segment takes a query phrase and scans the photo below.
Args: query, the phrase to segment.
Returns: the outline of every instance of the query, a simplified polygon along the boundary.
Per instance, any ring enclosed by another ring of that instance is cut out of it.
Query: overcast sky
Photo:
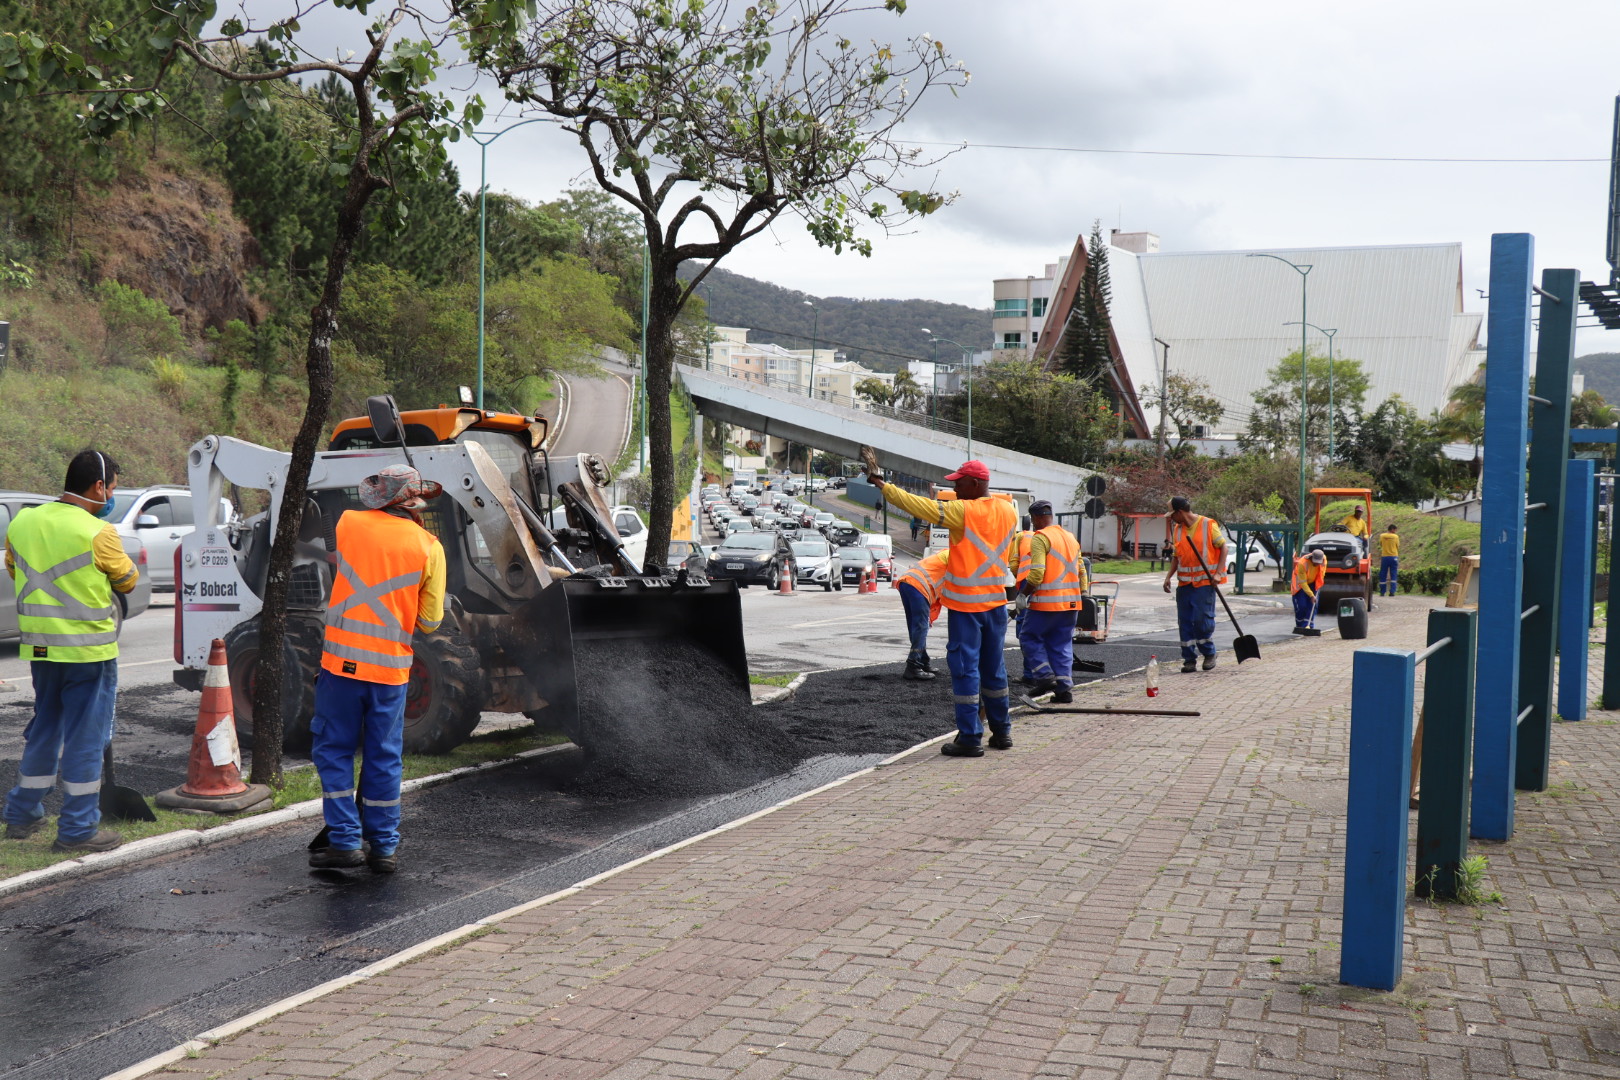
[[[943,163],[936,185],[961,197],[906,235],[880,238],[873,258],[819,251],[797,220],[785,220],[723,261],[728,269],[815,294],[949,300],[988,308],[992,278],[1040,273],[1098,219],[1107,227],[1157,232],[1166,251],[1443,242],[1462,242],[1467,305],[1480,310],[1492,231],[1529,231],[1537,236],[1537,266],[1575,266],[1586,279],[1605,280],[1604,233],[1620,14],[1615,0],[1556,0],[1540,7],[1498,0],[1452,3],[1370,0],[1352,4],[1157,2],[910,0],[908,15],[878,20],[873,29],[895,38],[929,32],[966,63],[974,78],[961,95],[929,98],[904,134],[917,140],[1227,154],[1459,158],[1591,158],[1589,163],[1471,164],[1273,160],[967,148]],[[539,123],[504,137],[489,150],[489,186],[532,200],[547,199],[584,178],[582,152],[569,138]],[[478,184],[478,147],[463,143],[452,151],[469,189]],[[1579,350],[1620,349],[1620,333],[1583,332]],[[1256,288],[1294,286],[1256,280]]]

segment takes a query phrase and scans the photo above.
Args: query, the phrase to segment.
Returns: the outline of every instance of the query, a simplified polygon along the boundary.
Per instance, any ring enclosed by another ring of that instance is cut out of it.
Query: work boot
[[[920,659],[922,668],[932,674],[938,674],[933,667],[931,658],[927,655],[923,654]]]
[[[959,734],[953,741],[941,745],[941,753],[946,756],[957,757],[982,757],[984,753],[983,747],[975,743],[970,744],[963,741],[963,737]]]
[[[1051,704],[1070,704],[1074,701],[1071,689],[1067,687],[1061,687],[1053,693],[1051,700]]]
[[[1197,669],[1197,660],[1189,659],[1185,660],[1181,668],[1181,673],[1194,673]]]
[[[936,678],[935,674],[914,660],[908,660],[902,674],[903,679],[918,681],[926,681]]]
[[[1050,677],[1037,680],[1029,689],[1029,696],[1036,697],[1056,691],[1059,685],[1055,679]]]
[[[1206,671],[1213,670],[1216,666],[1217,661],[1215,655],[1208,655],[1203,658],[1202,665],[1202,669]]]
[[[992,732],[987,742],[988,747],[1000,750],[1009,749],[1013,746],[1013,741],[1009,730],[1005,731]]]
[[[5,831],[5,839],[21,840],[28,839],[42,830],[47,822],[43,816],[21,825],[7,823]]]
[[[122,845],[124,841],[120,834],[111,830],[98,830],[94,835],[75,841],[67,841],[59,837],[53,844],[51,850],[57,853],[87,854],[110,851]]]
[[[373,872],[383,874],[391,874],[397,872],[398,862],[397,852],[380,853],[373,850],[366,853],[366,863]]]
[[[367,862],[365,856],[359,848],[351,849],[339,849],[328,847],[311,851],[308,862],[310,868],[356,868]]]

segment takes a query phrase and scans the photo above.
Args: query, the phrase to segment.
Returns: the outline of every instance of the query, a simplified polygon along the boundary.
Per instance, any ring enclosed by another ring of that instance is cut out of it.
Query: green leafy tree
[[[1268,383],[1253,394],[1254,405],[1246,431],[1238,438],[1242,449],[1293,453],[1297,459],[1300,435],[1301,389],[1300,353],[1296,351],[1282,358],[1268,373]],[[1306,354],[1308,450],[1313,454],[1325,454],[1328,442],[1330,375],[1331,370],[1334,422],[1361,409],[1371,383],[1358,360],[1335,357],[1331,363],[1326,357]]]
[[[507,359],[501,378],[514,381],[528,376],[555,373],[594,374],[600,370],[591,356],[596,345],[627,350],[631,347],[635,328],[627,313],[614,302],[616,279],[593,271],[581,258],[565,255],[546,261],[538,272],[506,278],[489,288],[486,303],[486,335],[501,346]]]
[[[1182,373],[1171,373],[1162,386],[1149,390],[1144,399],[1144,406],[1153,409],[1163,408],[1166,416],[1167,439],[1172,436],[1176,439],[1175,446],[1179,447],[1186,439],[1194,437],[1195,430],[1199,425],[1213,432],[1226,413],[1220,400],[1211,394],[1211,387],[1206,380]]]
[[[352,123],[336,125],[328,147],[305,146],[308,161],[325,156],[334,179],[343,178],[331,209],[333,225],[320,292],[310,314],[305,360],[310,395],[292,453],[270,556],[261,622],[261,664],[254,694],[255,726],[254,781],[281,784],[281,666],[288,584],[311,465],[326,422],[334,386],[332,349],[345,276],[366,223],[372,196],[396,188],[400,177],[439,175],[445,166],[444,141],[477,123],[483,113],[480,100],[473,97],[456,118],[449,99],[429,89],[440,63],[439,46],[461,26],[428,19],[404,0],[391,4],[369,24],[362,46],[341,60],[314,58],[331,54],[329,33],[318,44],[302,42],[299,18],[324,5],[321,0],[305,3],[297,15],[258,24],[244,13],[215,24],[216,0],[167,0],[139,6],[119,23],[99,15],[89,19],[85,46],[28,32],[0,31],[0,104],[43,95],[60,95],[80,103],[83,135],[93,140],[113,139],[163,110],[172,87],[194,72],[206,72],[224,83],[219,106],[238,118],[266,111],[269,91],[306,78],[336,77],[353,99]],[[480,5],[478,35],[511,33],[517,13],[505,2]],[[245,49],[258,49],[263,65],[246,71],[236,62]],[[333,0],[332,8],[366,8],[359,0]],[[402,223],[403,203],[393,202],[391,224]],[[422,36],[412,39],[399,34],[402,25],[414,25]]]
[[[533,206],[510,194],[490,192],[485,198],[486,272],[488,281],[497,281],[505,277],[538,271],[546,260],[577,251],[581,230],[578,223],[559,216],[550,206]],[[469,193],[463,197],[476,228],[477,193]]]
[[[975,437],[1002,447],[1079,466],[1101,459],[1118,427],[1118,415],[1112,411],[1106,396],[1084,381],[1070,375],[1048,371],[1038,359],[1021,357],[993,361],[976,370],[971,388]],[[942,401],[942,415],[960,424],[967,418],[967,392]]]
[[[907,410],[917,410],[926,399],[927,393],[909,369],[902,369],[894,375],[891,393],[891,403]]]
[[[1339,459],[1342,464],[1371,475],[1376,498],[1382,501],[1414,504],[1437,494],[1444,475],[1441,448],[1445,440],[1434,423],[1425,420],[1397,395],[1393,395],[1363,417],[1358,409],[1347,426],[1349,438],[1338,445]]]
[[[1608,404],[1597,390],[1587,389],[1573,399],[1571,403],[1571,425],[1575,427],[1600,428],[1613,426],[1620,421],[1620,412],[1613,406]]]
[[[874,403],[878,405],[886,406],[890,405],[893,395],[893,389],[889,383],[884,380],[873,377],[867,377],[855,384],[854,389],[856,395]]]
[[[181,351],[186,345],[180,321],[159,301],[134,288],[115,281],[105,281],[94,289],[106,330],[102,357],[109,362],[120,363],[150,359],[155,355]]]
[[[678,316],[706,273],[730,252],[789,213],[800,215],[818,244],[869,254],[872,242],[858,231],[863,224],[882,226],[940,208],[948,196],[902,187],[902,178],[922,164],[913,145],[900,143],[897,128],[935,85],[967,82],[942,45],[927,36],[864,50],[838,28],[881,6],[856,0],[808,0],[740,6],[699,0],[650,0],[632,5],[580,0],[532,0],[527,31],[516,39],[475,28],[466,41],[477,65],[494,73],[508,97],[530,111],[552,115],[577,136],[597,187],[625,205],[645,242],[650,267],[646,368],[652,483],[649,550],[663,550],[668,542],[677,483],[668,409]],[[901,14],[906,0],[882,0],[882,9]],[[683,281],[680,268],[695,261],[704,267]]]

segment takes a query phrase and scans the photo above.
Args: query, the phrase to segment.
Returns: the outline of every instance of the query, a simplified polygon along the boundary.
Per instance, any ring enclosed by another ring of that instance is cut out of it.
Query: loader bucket
[[[734,582],[717,582],[699,586],[673,583],[657,578],[578,578],[556,581],[513,614],[507,651],[546,702],[542,722],[565,733],[583,748],[590,748],[593,726],[613,722],[612,716],[596,716],[581,708],[580,685],[584,680],[611,680],[619,674],[613,659],[629,646],[654,657],[669,656],[671,664],[689,662],[700,653],[708,655],[697,661],[714,663],[722,679],[746,697],[750,689],[738,589]]]

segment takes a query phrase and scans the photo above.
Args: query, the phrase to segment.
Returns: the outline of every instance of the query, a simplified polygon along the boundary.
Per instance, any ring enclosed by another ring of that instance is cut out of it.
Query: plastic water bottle
[[[1146,692],[1148,697],[1156,697],[1159,691],[1159,663],[1155,654],[1146,666]]]

